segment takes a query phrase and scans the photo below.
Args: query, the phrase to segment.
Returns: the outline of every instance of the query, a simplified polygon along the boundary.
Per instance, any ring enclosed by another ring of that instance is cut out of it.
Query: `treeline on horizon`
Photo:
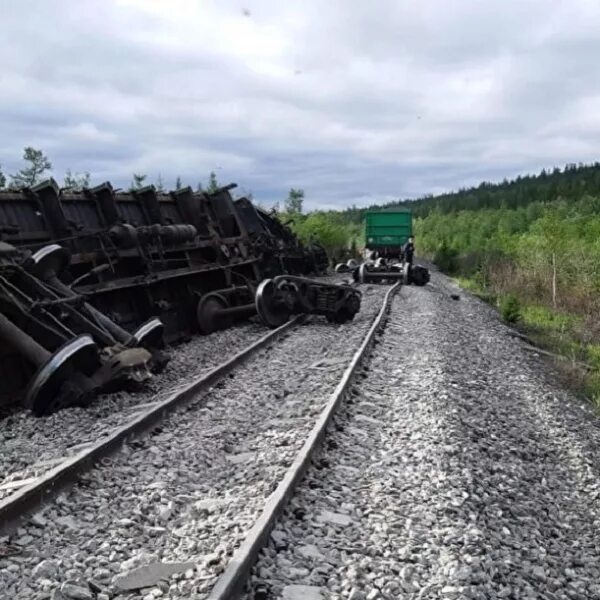
[[[524,224],[531,224],[543,211],[544,206],[561,200],[571,205],[585,199],[581,210],[588,214],[590,210],[595,211],[595,202],[589,202],[593,198],[600,198],[600,162],[589,165],[580,164],[567,164],[564,168],[544,169],[537,175],[526,175],[497,183],[483,182],[476,186],[434,196],[426,196],[413,200],[402,200],[360,208],[353,206],[342,210],[314,211],[306,215],[302,214],[302,202],[298,203],[293,196],[299,192],[303,196],[302,190],[291,190],[280,214],[281,220],[292,220],[300,236],[307,238],[311,235],[319,239],[322,235],[334,254],[342,254],[354,245],[359,248],[364,245],[362,225],[366,211],[377,210],[408,209],[413,213],[419,234],[418,244],[422,250],[432,254],[438,245],[464,253],[471,247],[471,238],[476,239],[472,231],[462,232],[456,229],[459,223],[469,222],[469,229],[478,229],[479,225],[487,238],[494,226],[476,222],[493,219],[490,213],[484,218],[471,213],[483,211],[518,211],[532,205],[536,205],[525,214],[518,212],[503,212],[500,226],[505,232],[507,219],[514,218]],[[459,217],[457,223],[442,232],[442,223],[453,223],[454,217]],[[319,224],[315,229],[306,225],[306,219]],[[498,245],[496,238],[488,243],[487,248]],[[477,243],[472,249],[481,251],[481,244]],[[432,221],[420,222],[431,217]]]
[[[564,168],[494,184],[485,183],[455,193],[419,200],[413,211],[418,245],[422,252],[435,259],[443,270],[466,277],[474,278],[484,287],[500,294],[513,294],[528,302],[538,302],[552,308],[589,316],[597,309],[600,290],[600,162],[592,165],[568,165]]]
[[[489,208],[518,208],[534,202],[548,202],[559,198],[578,199],[586,195],[600,195],[600,161],[589,165],[569,163],[562,168],[555,167],[551,170],[542,169],[539,174],[519,176],[511,180],[505,179],[501,182],[481,182],[479,185],[437,195],[428,195],[415,199],[407,199],[372,205],[365,208],[350,207],[340,211],[347,222],[362,222],[365,212],[373,210],[387,210],[395,208],[411,210],[415,217],[425,217],[434,210],[445,214],[466,210],[477,210]]]

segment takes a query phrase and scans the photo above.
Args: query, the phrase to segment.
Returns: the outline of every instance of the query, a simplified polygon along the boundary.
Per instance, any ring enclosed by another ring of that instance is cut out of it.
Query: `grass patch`
[[[498,299],[497,295],[491,293],[480,285],[475,279],[462,277],[453,277],[454,281],[462,288],[483,300],[495,306]]]
[[[528,326],[544,330],[567,334],[568,333],[576,334],[576,328],[582,324],[582,318],[572,315],[558,312],[541,305],[524,305],[521,310],[522,322]]]

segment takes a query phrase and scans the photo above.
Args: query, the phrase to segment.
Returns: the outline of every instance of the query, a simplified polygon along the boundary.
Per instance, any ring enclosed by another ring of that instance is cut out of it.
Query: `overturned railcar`
[[[0,239],[3,243],[0,270],[0,313],[6,322],[0,337],[2,371],[8,378],[4,396],[13,396],[36,379],[32,373],[70,342],[86,335],[85,368],[78,367],[87,379],[80,389],[82,398],[90,385],[95,390],[118,376],[96,375],[104,361],[90,358],[93,354],[107,356],[142,345],[139,340],[159,340],[151,350],[154,360],[163,338],[171,342],[196,332],[210,333],[256,313],[255,292],[261,280],[284,273],[307,274],[318,272],[327,267],[327,257],[319,246],[307,247],[300,244],[289,228],[245,199],[234,201],[230,192],[235,183],[207,194],[186,188],[168,193],[158,193],[153,186],[127,192],[116,191],[109,182],[81,191],[61,190],[52,179],[28,189],[0,192]],[[40,414],[59,404],[72,403],[73,394],[64,393],[50,406],[38,401]],[[27,355],[23,353],[36,344],[45,351]],[[63,374],[74,370],[70,363],[57,379],[63,384]],[[31,332],[27,322],[36,323]]]
[[[0,225],[4,241],[36,250],[50,243],[60,244],[71,252],[71,263],[59,277],[76,291],[88,297],[92,304],[122,326],[130,328],[153,316],[159,316],[163,321],[167,338],[171,340],[196,331],[207,333],[229,325],[236,319],[253,314],[255,286],[265,277],[284,273],[307,274],[323,268],[322,260],[317,264],[312,257],[314,253],[300,245],[289,229],[277,225],[276,220],[255,210],[247,200],[234,202],[230,194],[234,184],[219,189],[213,193],[196,193],[186,188],[166,194],[159,193],[151,186],[127,193],[117,193],[108,182],[81,192],[61,191],[54,181],[50,180],[30,189],[0,194]]]
[[[238,212],[253,246],[261,256],[261,267],[264,277],[272,277],[282,273],[297,275],[326,272],[329,262],[325,249],[318,243],[312,242],[308,245],[302,244],[287,225],[283,223],[274,215],[256,206],[248,199],[244,197],[234,201]]]

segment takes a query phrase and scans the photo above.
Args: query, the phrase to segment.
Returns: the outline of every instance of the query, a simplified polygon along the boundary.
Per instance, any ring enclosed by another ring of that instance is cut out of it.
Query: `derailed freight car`
[[[274,232],[275,223],[246,200],[234,202],[230,194],[233,185],[223,187],[213,193],[195,193],[188,188],[161,195],[151,186],[132,192],[116,194],[109,182],[79,193],[62,191],[51,180],[24,192],[0,194],[0,222],[6,242],[36,250],[51,242],[61,245],[71,252],[70,266],[58,276],[79,293],[88,296],[91,303],[124,327],[132,328],[148,318],[158,316],[163,320],[168,340],[198,331],[205,333],[230,325],[233,319],[251,315],[255,288],[263,278],[283,273],[307,274],[323,268],[323,261],[315,262],[310,251],[300,245],[287,228]],[[214,310],[216,303],[224,309],[238,309],[221,314]],[[262,229],[257,236],[257,221]]]
[[[33,313],[44,306],[44,319],[54,321],[75,309],[85,314],[75,317],[77,324],[87,320],[87,328],[104,330],[91,339],[100,348],[130,348],[137,343],[136,333],[150,339],[164,332],[169,341],[198,331],[208,333],[257,312],[254,297],[260,280],[283,273],[306,274],[325,268],[328,262],[321,248],[303,247],[288,229],[244,198],[234,202],[230,194],[233,184],[211,193],[196,193],[187,188],[165,194],[159,193],[151,186],[128,193],[118,192],[108,183],[78,192],[60,189],[52,179],[34,187],[16,192],[0,192],[0,234],[5,246],[3,269],[4,281],[2,314],[27,337],[27,323]],[[81,327],[69,328],[51,342],[43,337],[44,324],[39,324],[32,339],[51,354],[77,335]],[[15,299],[14,290],[24,286],[22,276],[15,278],[16,272],[35,279],[36,294],[28,290],[23,301]],[[20,388],[32,366],[31,355],[26,360],[31,364],[4,389]],[[14,346],[3,346],[4,365],[15,363]],[[19,360],[23,358],[23,350],[33,344],[29,341],[21,346]]]

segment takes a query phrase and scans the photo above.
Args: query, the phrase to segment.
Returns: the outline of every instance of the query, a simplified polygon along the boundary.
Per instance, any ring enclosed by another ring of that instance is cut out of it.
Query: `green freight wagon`
[[[413,235],[412,228],[412,213],[408,210],[391,210],[387,211],[366,212],[365,216],[365,247],[369,250],[377,252],[379,256],[387,258],[399,258],[402,250],[403,245],[407,242],[408,238]]]

